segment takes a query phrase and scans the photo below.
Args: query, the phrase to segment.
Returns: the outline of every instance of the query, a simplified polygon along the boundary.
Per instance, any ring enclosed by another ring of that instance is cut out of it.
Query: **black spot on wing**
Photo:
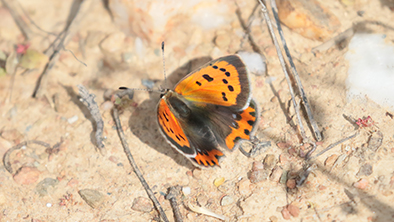
[[[249,135],[250,133],[251,132],[247,129],[245,129],[244,132],[245,135]]]
[[[230,77],[230,72],[225,72],[225,75],[228,77]]]
[[[196,81],[196,84],[200,86],[203,85],[198,81]]]
[[[233,86],[229,85],[228,87],[229,91],[233,92],[234,90]]]
[[[246,122],[251,126],[254,126],[252,125],[256,122],[252,120],[250,120]]]
[[[215,79],[213,78],[207,74],[203,74],[205,75],[201,76],[209,82],[213,81]]]
[[[225,79],[222,80],[224,84],[228,84],[228,81]]]
[[[226,93],[222,92],[222,98],[224,101],[228,101],[227,96],[226,98]]]

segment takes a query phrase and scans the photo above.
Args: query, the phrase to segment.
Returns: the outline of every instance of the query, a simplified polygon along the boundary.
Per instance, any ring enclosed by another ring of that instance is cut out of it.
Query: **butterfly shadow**
[[[129,122],[129,126],[132,133],[142,141],[159,152],[172,158],[177,163],[182,166],[189,168],[190,170],[195,168],[190,161],[171,147],[166,141],[159,131],[159,127],[157,121],[157,105],[160,98],[160,94],[156,92],[149,92],[150,98],[139,104],[130,117]],[[192,59],[172,72],[167,78],[166,83],[162,82],[159,82],[163,88],[173,89],[176,84],[185,76],[191,72],[212,60],[209,56]]]

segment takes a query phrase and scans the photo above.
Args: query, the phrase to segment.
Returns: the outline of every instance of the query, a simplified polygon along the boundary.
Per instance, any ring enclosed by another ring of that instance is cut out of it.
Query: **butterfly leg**
[[[260,154],[261,149],[271,146],[271,142],[269,141],[261,141],[256,137],[255,136],[251,138],[250,141],[252,143],[252,147],[249,152],[245,151],[241,145],[239,149],[240,149],[241,153],[243,153],[246,157],[250,158],[251,157],[255,157],[259,152]]]

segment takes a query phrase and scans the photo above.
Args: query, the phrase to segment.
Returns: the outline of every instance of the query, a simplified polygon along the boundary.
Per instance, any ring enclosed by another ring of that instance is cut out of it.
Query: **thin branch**
[[[296,102],[294,92],[290,78],[287,71],[286,66],[281,50],[279,46],[278,40],[277,40],[272,26],[271,21],[267,12],[267,9],[261,0],[259,0],[259,1],[262,6],[262,11],[266,21],[266,23],[270,32],[270,33],[275,45],[277,53],[279,59],[289,87],[289,90],[291,94],[293,106],[294,106],[298,121],[301,135],[304,141],[305,139],[306,141],[306,137],[304,128],[301,120],[301,116],[299,112],[298,113],[299,108],[297,103]]]
[[[287,57],[289,61],[291,68],[291,73],[296,81],[300,95],[304,105],[308,118],[310,124],[314,132],[315,137],[317,141],[321,141],[322,137],[312,113],[308,99],[306,95],[303,87],[300,78],[296,69],[285,39],[284,36],[279,19],[277,12],[278,10],[276,5],[275,0],[271,0],[271,5],[273,14],[277,24],[277,28]],[[301,123],[301,119],[299,119],[300,125]],[[297,117],[300,118],[299,114]]]
[[[148,184],[144,178],[137,165],[131,153],[122,128],[119,118],[119,114],[117,109],[116,106],[113,110],[113,117],[117,128],[118,134],[123,146],[124,150],[133,169],[133,170],[137,176],[148,195],[151,200],[158,211],[163,221],[167,222],[169,221],[166,215],[159,202],[154,195]]]
[[[332,144],[314,156],[312,157],[310,157],[311,153],[308,152],[307,156],[306,154],[306,159],[312,160],[313,159],[314,159],[328,151],[338,145],[344,142],[346,142],[346,141],[355,137],[359,134],[358,130],[357,132],[350,136],[344,138]]]
[[[33,98],[35,98],[39,95],[42,94],[43,89],[42,88],[46,85],[47,77],[47,76],[49,72],[54,66],[58,60],[59,58],[60,52],[63,48],[64,50],[64,45],[70,40],[71,36],[72,35],[70,30],[75,26],[76,26],[78,22],[80,22],[82,16],[80,12],[81,12],[81,8],[90,1],[84,0],[86,1],[81,1],[77,7],[75,7],[75,11],[70,10],[70,15],[73,15],[69,20],[63,32],[58,35],[63,37],[59,38],[57,38],[53,41],[55,42],[59,39],[59,43],[54,47],[54,50],[52,54],[49,59],[49,60],[40,76],[39,77],[36,86],[32,95]]]
[[[49,148],[51,148],[51,146],[45,142],[33,140],[29,140],[31,141],[27,141],[20,143],[17,145],[11,148],[4,154],[3,159],[3,163],[6,170],[11,174],[13,174],[13,170],[11,165],[10,158],[11,153],[22,148],[23,147],[28,145],[29,144],[37,144],[43,146],[48,149]]]
[[[179,205],[178,207],[177,199],[176,199],[180,192],[181,188],[181,186],[172,186],[168,189],[168,193],[165,198],[169,200],[171,205],[173,209],[174,217],[176,222],[183,222],[183,219],[181,214],[179,210]]]
[[[90,112],[91,115],[96,124],[96,132],[95,134],[96,144],[102,154],[106,153],[104,148],[105,148],[104,144],[102,140],[103,136],[102,136],[104,125],[97,103],[95,101],[96,96],[94,94],[90,94],[88,90],[82,85],[78,85],[79,93],[81,97],[82,102],[84,102],[84,103]]]

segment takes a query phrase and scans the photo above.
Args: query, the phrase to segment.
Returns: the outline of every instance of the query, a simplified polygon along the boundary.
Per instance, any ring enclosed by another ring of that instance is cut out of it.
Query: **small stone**
[[[74,178],[70,180],[67,184],[67,186],[74,187],[78,185],[79,183],[80,182],[76,179]]]
[[[193,177],[193,172],[189,170],[186,172],[186,175],[191,177],[192,175]]]
[[[8,130],[0,131],[0,136],[4,138],[4,139],[8,141],[12,141],[16,143],[20,143],[20,142],[24,137],[24,135],[17,130],[15,129],[12,129]]]
[[[265,173],[264,169],[264,165],[260,162],[253,162],[253,166],[251,171],[249,172],[249,176],[250,182],[255,183],[261,182],[262,181],[268,177],[267,173]]]
[[[73,124],[74,123],[78,120],[78,116],[76,115],[74,115],[74,116],[68,119],[67,120],[69,124]]]
[[[234,198],[228,195],[224,196],[221,200],[221,206],[227,206],[233,203],[234,203]]]
[[[182,187],[182,193],[186,196],[190,195],[191,191],[191,188],[189,187]]]
[[[375,152],[379,149],[378,148],[382,145],[383,138],[383,134],[379,131],[376,131],[378,132],[373,133],[369,139],[367,148]]]
[[[249,180],[245,178],[243,178],[240,182],[239,180],[238,186],[238,190],[241,195],[245,196],[249,196],[252,192],[251,187],[250,189],[251,184],[250,180]]]
[[[286,149],[290,147],[292,145],[288,142],[282,142],[275,144],[281,149]]]
[[[270,180],[275,182],[279,182],[281,176],[283,172],[283,169],[278,166],[276,166],[272,171],[272,172],[269,178]]]
[[[371,165],[367,163],[363,165],[362,165],[359,170],[359,172],[355,175],[359,177],[365,176],[368,176],[372,174],[373,173],[373,169]]]
[[[270,216],[269,218],[270,222],[277,222],[278,220],[279,219],[275,216]]]
[[[289,210],[285,207],[286,208],[283,208],[281,212],[282,216],[285,220],[289,220],[291,217]]]
[[[330,156],[326,159],[324,164],[326,165],[324,166],[331,168],[334,164],[336,161],[338,157],[338,155],[334,154]]]
[[[193,177],[197,179],[202,179],[202,170],[198,169],[194,169],[196,170],[193,170]]]
[[[368,180],[364,178],[362,179],[361,179],[353,184],[353,186],[357,188],[362,190],[366,189],[366,188],[368,185]]]
[[[200,206],[204,206],[208,203],[208,199],[210,199],[205,195],[200,194],[200,195],[197,196],[197,202],[198,202]]]
[[[218,187],[218,190],[222,192],[223,193],[230,193],[234,191],[235,189],[235,182],[230,180],[228,180],[223,183],[223,184]]]
[[[37,168],[33,167],[25,167],[27,166],[20,168],[13,177],[16,183],[26,185],[34,183],[38,180],[41,173]]]
[[[289,158],[289,155],[287,154],[281,154],[279,157],[279,162],[283,165],[284,165],[288,162]]]
[[[214,184],[217,188],[218,187],[224,183],[225,179],[224,177],[219,177],[221,178],[217,178],[214,180]]]
[[[287,206],[287,208],[291,216],[292,215],[294,217],[298,217],[300,212],[299,208],[297,206],[290,204]]]
[[[320,190],[325,190],[327,187],[323,185],[319,185],[318,188]]]
[[[47,203],[46,205],[48,208],[52,207],[52,204],[51,203]]]
[[[287,179],[286,186],[290,189],[294,189],[296,186],[296,180],[294,179],[289,179],[288,181]]]
[[[93,208],[97,208],[99,206],[103,203],[105,198],[103,194],[100,192],[96,190],[89,189],[85,189],[83,190],[79,190],[78,192],[82,198],[87,204]]]
[[[278,6],[278,15],[281,22],[294,31],[309,39],[322,41],[326,40],[340,27],[340,23],[337,17],[315,0],[281,0],[277,2]]]
[[[271,154],[268,154],[264,159],[263,163],[264,167],[264,169],[267,169],[272,170],[272,169],[275,165],[276,164],[276,160],[275,155]]]
[[[153,206],[151,201],[150,200],[150,199],[143,197],[139,197],[134,199],[133,204],[131,208],[136,211],[145,212],[151,212],[153,210]]]
[[[110,101],[106,101],[100,105],[101,109],[101,110],[106,111],[110,110],[114,107],[114,103]]]
[[[287,171],[283,171],[282,175],[281,176],[279,181],[281,184],[285,184],[287,181],[287,176],[288,172]]]
[[[36,191],[38,192],[40,196],[44,196],[48,194],[48,189],[52,188],[52,189],[56,187],[56,185],[60,182],[56,179],[50,178],[45,178],[45,179],[38,183],[36,187]]]
[[[118,159],[116,156],[111,156],[110,155],[109,160],[114,163],[118,163],[119,160]]]

